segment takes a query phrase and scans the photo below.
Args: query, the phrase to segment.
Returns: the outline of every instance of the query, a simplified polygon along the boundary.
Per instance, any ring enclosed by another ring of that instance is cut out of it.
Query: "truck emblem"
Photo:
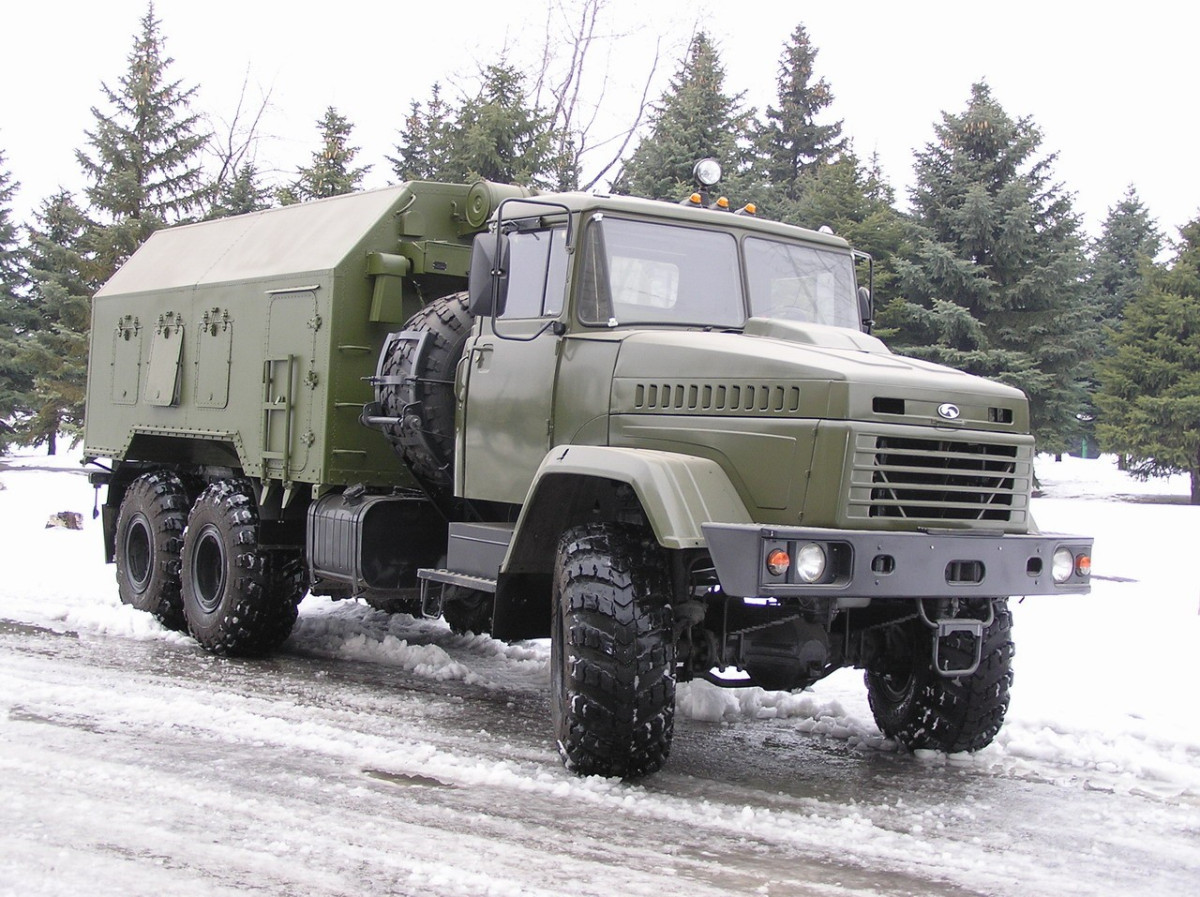
[[[938,406],[937,411],[938,415],[943,418],[949,420],[955,420],[959,418],[961,413],[959,407],[951,403],[944,403]]]

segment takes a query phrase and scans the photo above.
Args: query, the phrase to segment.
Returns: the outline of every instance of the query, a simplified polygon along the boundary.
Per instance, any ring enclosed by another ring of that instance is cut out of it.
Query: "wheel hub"
[[[900,703],[908,697],[913,687],[914,675],[911,671],[903,673],[887,673],[879,676],[879,680],[886,697],[894,703]]]
[[[193,585],[198,603],[206,613],[213,613],[220,604],[225,589],[226,569],[224,546],[219,531],[214,527],[208,524],[198,537],[191,571]]]
[[[151,577],[153,548],[147,522],[144,516],[139,515],[132,520],[125,536],[124,555],[128,564],[127,571],[130,584],[138,595],[144,593]]]

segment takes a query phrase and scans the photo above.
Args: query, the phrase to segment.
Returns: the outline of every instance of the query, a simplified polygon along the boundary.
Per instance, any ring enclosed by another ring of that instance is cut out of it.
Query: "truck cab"
[[[1087,589],[1090,540],[1039,535],[1029,512],[1034,452],[1025,397],[1016,389],[892,353],[870,333],[869,305],[856,281],[856,254],[839,237],[707,208],[594,195],[515,198],[502,202],[488,232],[476,236],[467,301],[473,324],[455,373],[456,421],[453,494],[487,523],[450,525],[451,569],[421,571],[426,580],[450,586],[449,601],[494,593],[490,630],[500,637],[554,637],[559,741],[567,760],[586,769],[611,769],[570,736],[586,713],[613,715],[603,696],[582,696],[588,676],[618,675],[587,650],[590,628],[618,629],[612,582],[564,583],[573,541],[620,546],[616,559],[597,549],[592,563],[625,568],[640,551],[666,578],[652,589],[671,610],[660,641],[672,644],[674,677],[799,689],[846,665],[863,666],[880,725],[911,745],[973,750],[990,740],[1007,703],[1008,595],[1076,592]],[[959,696],[960,714],[991,693],[983,727],[926,719],[950,691]],[[608,618],[583,625],[578,607],[612,601]],[[625,620],[630,652],[641,655],[635,624]],[[632,678],[653,683],[655,670],[640,668]]]

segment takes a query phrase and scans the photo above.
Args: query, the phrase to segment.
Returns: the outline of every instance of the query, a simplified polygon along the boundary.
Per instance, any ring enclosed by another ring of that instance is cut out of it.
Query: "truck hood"
[[[638,330],[622,339],[614,375],[611,410],[615,413],[694,414],[712,416],[757,416],[878,421],[1023,433],[1028,431],[1027,401],[1020,390],[935,364],[891,353],[879,339],[852,330],[753,317],[741,332]]]

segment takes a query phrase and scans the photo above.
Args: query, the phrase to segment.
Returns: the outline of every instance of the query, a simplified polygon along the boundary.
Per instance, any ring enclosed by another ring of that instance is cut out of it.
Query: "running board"
[[[442,615],[442,588],[437,589],[436,596],[430,593],[429,583],[437,583],[441,586],[453,585],[493,594],[497,591],[497,581],[493,579],[436,568],[419,568],[416,575],[420,581],[420,596],[422,615],[429,619],[435,619]]]
[[[491,593],[495,593],[497,587],[496,580],[478,576],[454,572],[446,569],[424,568],[418,568],[417,577],[424,582],[436,582],[444,584],[456,585]]]

